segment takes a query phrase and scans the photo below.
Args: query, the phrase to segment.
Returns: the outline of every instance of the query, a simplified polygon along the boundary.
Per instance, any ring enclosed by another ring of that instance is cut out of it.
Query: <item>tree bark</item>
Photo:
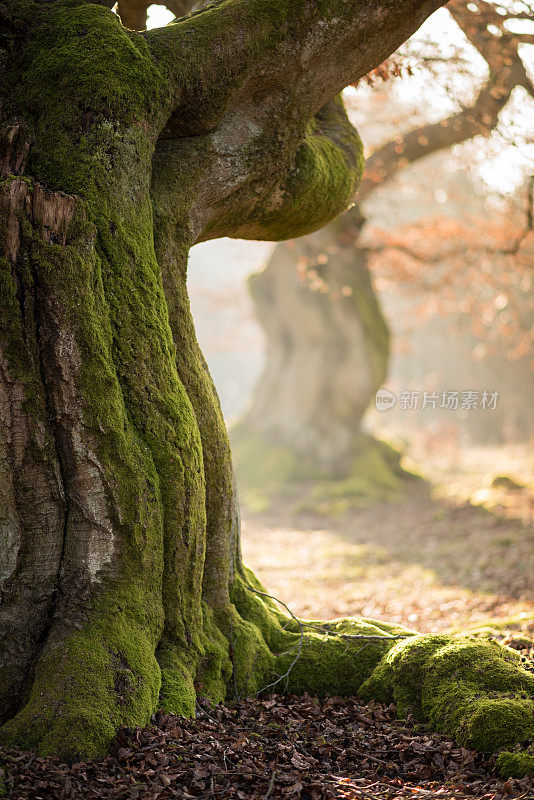
[[[352,621],[303,634],[301,625],[283,616],[239,560],[239,522],[228,439],[213,385],[195,338],[186,289],[187,252],[194,241],[224,234],[273,236],[313,228],[332,218],[348,201],[361,172],[361,146],[338,101],[322,104],[340,88],[336,66],[359,36],[365,43],[352,59],[353,78],[401,41],[439,2],[332,3],[330,10],[303,3],[280,10],[258,1],[218,3],[167,28],[145,34],[130,31],[102,4],[6,0],[2,9],[3,87],[1,148],[0,443],[0,531],[2,536],[0,685],[1,741],[76,760],[104,753],[120,726],[144,725],[157,707],[193,716],[197,694],[218,702],[229,694],[251,695],[270,685],[315,692],[356,691],[402,632],[394,626]],[[362,659],[360,641],[344,638],[350,632],[372,637]],[[323,85],[302,100],[317,67]],[[527,681],[514,665],[509,681]],[[294,75],[297,89],[289,95],[285,82]]]

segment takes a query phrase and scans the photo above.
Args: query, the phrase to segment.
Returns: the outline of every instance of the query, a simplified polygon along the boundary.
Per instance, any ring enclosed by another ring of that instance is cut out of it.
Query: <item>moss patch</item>
[[[101,598],[101,602],[93,610],[91,623],[55,646],[48,646],[37,664],[31,690],[23,709],[1,729],[4,743],[37,750],[42,755],[54,754],[70,761],[82,757],[94,759],[106,751],[120,725],[133,726],[147,723],[155,707],[160,687],[160,670],[154,655],[154,643],[146,636],[150,628],[140,620],[135,625],[133,612],[139,599],[124,594],[121,606],[109,596]]]
[[[534,775],[534,753],[523,752],[518,752],[502,751],[497,758],[497,766],[500,773],[503,777],[507,777],[521,778],[528,775]]]
[[[362,433],[355,437],[349,474],[333,480],[311,460],[304,457],[289,447],[272,442],[242,422],[234,426],[230,431],[233,458],[236,470],[241,501],[248,510],[258,513],[268,511],[276,497],[292,500],[294,512],[316,513],[328,516],[342,514],[374,502],[396,499],[407,486],[407,481],[416,480],[417,476],[401,467],[401,454],[385,442]]]
[[[373,698],[383,701],[394,700],[402,716],[412,713],[417,719],[428,724],[433,729],[452,738],[462,745],[491,753],[534,739],[534,675],[523,668],[518,653],[495,642],[468,636],[428,636],[419,636],[395,645],[359,689],[363,698]]]
[[[288,691],[298,693],[308,692],[321,696],[328,694],[347,695],[354,694],[363,681],[372,671],[394,642],[388,635],[414,635],[400,626],[363,619],[340,619],[327,622],[313,621],[304,621],[302,629],[297,621],[279,610],[250,570],[245,570],[243,574],[238,576],[232,585],[232,598],[240,615],[259,629],[275,658],[273,662],[264,664],[263,686],[276,681],[277,691]],[[351,639],[351,635],[374,637],[369,640]]]

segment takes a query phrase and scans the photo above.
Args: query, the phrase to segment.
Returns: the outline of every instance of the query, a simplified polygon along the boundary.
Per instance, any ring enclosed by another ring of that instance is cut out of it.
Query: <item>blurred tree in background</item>
[[[453,1],[446,6],[459,31],[452,43],[412,40],[393,59],[370,75],[349,99],[361,130],[378,140],[367,162],[356,206],[318,233],[277,245],[264,270],[251,276],[250,289],[257,316],[266,336],[266,363],[250,408],[232,433],[236,464],[245,497],[261,505],[266,491],[287,488],[287,480],[314,484],[312,506],[319,501],[387,495],[403,481],[397,453],[361,430],[362,417],[389,370],[390,336],[370,275],[382,292],[396,335],[408,318],[427,346],[427,359],[418,358],[419,372],[411,373],[408,353],[396,378],[424,389],[423,378],[440,376],[445,388],[491,388],[492,376],[501,376],[514,394],[515,420],[477,415],[473,435],[523,435],[533,424],[525,384],[532,379],[527,355],[531,338],[532,309],[529,305],[532,256],[532,182],[527,180],[509,200],[492,209],[473,182],[457,179],[445,204],[434,187],[446,165],[426,157],[472,139],[482,155],[509,148],[510,131],[533,106],[534,87],[525,65],[525,46],[532,43],[532,35],[509,30],[518,20],[531,19],[530,5]],[[403,106],[395,113],[395,92],[405,98],[410,85],[426,82],[438,85],[443,107],[451,110],[445,116],[435,96],[420,107]],[[472,372],[458,370],[457,350],[467,346],[477,360]],[[366,225],[364,207],[386,205],[381,224]],[[458,332],[455,342],[444,331],[443,314]],[[449,370],[440,351],[444,335],[449,343]],[[394,134],[384,143],[384,116]],[[429,319],[438,328],[431,338],[425,326]],[[375,100],[360,113],[361,97]],[[373,111],[377,115],[379,133],[373,137]],[[391,417],[401,426],[399,407]],[[407,207],[417,207],[417,224]],[[412,197],[402,194],[409,183]],[[522,140],[514,130],[517,147]]]

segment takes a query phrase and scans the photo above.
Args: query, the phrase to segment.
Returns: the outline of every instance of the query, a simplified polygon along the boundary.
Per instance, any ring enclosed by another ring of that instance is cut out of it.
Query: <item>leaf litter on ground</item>
[[[201,700],[195,720],[158,712],[145,729],[121,730],[109,754],[100,760],[66,765],[53,758],[41,758],[25,752],[0,748],[5,795],[13,800],[187,800],[326,800],[330,798],[348,800],[446,800],[534,798],[534,778],[501,780],[496,773],[495,759],[459,746],[409,720],[398,720],[394,705],[362,704],[357,698],[273,696],[269,698],[249,700],[213,707]]]

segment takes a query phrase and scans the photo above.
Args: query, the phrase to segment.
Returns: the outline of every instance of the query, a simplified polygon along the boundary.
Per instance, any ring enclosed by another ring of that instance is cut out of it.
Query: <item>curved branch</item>
[[[267,163],[270,180],[266,180],[265,167],[256,175],[252,174],[244,185],[217,205],[210,204],[211,220],[202,234],[202,239],[227,236],[239,238],[278,241],[307,234],[325,225],[344,211],[354,195],[363,171],[363,146],[356,131],[349,122],[342,100],[338,97],[326,104],[315,116],[301,139],[291,162],[287,163],[282,158],[279,172],[274,165],[276,153]]]
[[[526,11],[519,13],[508,13],[504,15],[501,15],[503,20],[519,20],[532,21],[534,12],[534,6],[531,12]]]
[[[532,86],[517,50],[517,40],[513,35],[505,32],[498,38],[488,30],[486,26],[497,24],[502,18],[489,3],[479,1],[477,14],[470,11],[465,0],[451,0],[447,6],[448,11],[471,43],[485,59],[489,68],[489,79],[472,105],[464,108],[459,112],[435,124],[424,125],[393,141],[389,142],[377,150],[366,162],[366,168],[358,196],[359,201],[363,200],[379,185],[395,175],[398,170],[426,155],[465,141],[479,134],[487,135],[496,127],[500,113],[508,101],[514,88],[521,85],[531,92]]]
[[[156,216],[161,223],[165,218],[171,226],[188,204],[183,197],[184,187],[193,185],[196,198],[190,217],[191,242],[225,236],[255,239],[279,240],[305,234],[324,225],[344,210],[353,196],[363,169],[363,150],[360,139],[348,120],[340,97],[325,105],[304,130],[284,117],[283,105],[288,101],[284,94],[278,97],[274,94],[266,107],[255,107],[255,117],[250,109],[238,109],[227,115],[216,131],[192,139],[162,138],[157,145],[153,166],[152,192]],[[206,165],[203,171],[199,171],[199,164]]]
[[[296,0],[275,10],[272,0],[215,0],[211,4],[169,26],[143,34],[163,69],[167,68],[174,82],[173,112],[160,136],[153,168],[153,193],[157,214],[173,225],[186,204],[183,199],[184,185],[194,185],[196,196],[188,223],[192,242],[222,236],[278,240],[305,234],[325,224],[344,210],[351,200],[362,171],[361,146],[340,102],[329,99],[332,93],[382,61],[433,10],[443,3],[437,0],[332,0],[329,5]],[[206,170],[199,170],[198,163],[206,164]]]
[[[263,0],[220,0],[166,28],[149,31],[146,35],[152,50],[174,81],[173,114],[167,133],[176,136],[193,136],[213,130],[232,106],[291,85],[291,97],[297,99],[300,119],[310,119],[329,99],[380,63],[416,30],[431,13],[444,4],[444,0],[334,0],[324,3],[296,0],[286,4]]]

